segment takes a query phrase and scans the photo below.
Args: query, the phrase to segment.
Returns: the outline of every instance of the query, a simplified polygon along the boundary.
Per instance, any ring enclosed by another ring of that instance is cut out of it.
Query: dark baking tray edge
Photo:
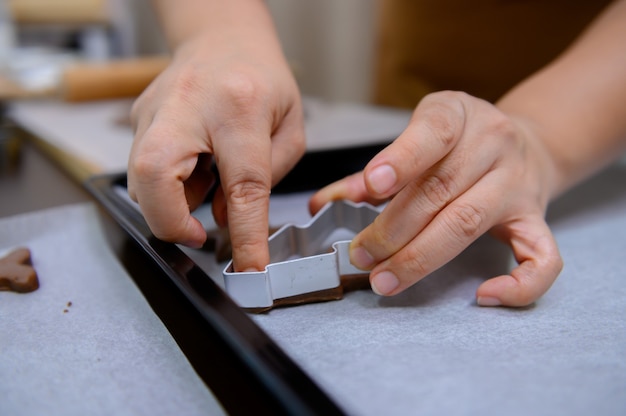
[[[106,210],[160,268],[201,315],[207,323],[230,349],[234,355],[253,377],[249,382],[254,383],[270,397],[280,413],[303,415],[312,414],[341,415],[345,413],[248,315],[201,269],[176,245],[159,240],[152,235],[142,216],[119,195],[115,192],[114,187],[118,185],[125,186],[126,178],[125,173],[94,176],[86,181],[85,186]]]

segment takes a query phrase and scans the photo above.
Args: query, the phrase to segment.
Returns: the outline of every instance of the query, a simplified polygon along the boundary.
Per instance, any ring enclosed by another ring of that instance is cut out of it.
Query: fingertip
[[[502,305],[501,301],[497,298],[496,297],[484,296],[477,296],[476,301],[479,306],[487,307],[500,306]]]
[[[323,191],[318,191],[311,197],[308,204],[308,208],[311,215],[315,215],[324,205],[326,200],[327,201],[328,200],[322,192]]]
[[[372,289],[376,294],[383,296],[388,296],[394,294],[400,286],[400,281],[395,274],[389,271],[383,271],[372,276],[371,276],[370,280]]]
[[[394,168],[388,164],[382,164],[384,165],[377,166],[366,172],[365,178],[367,186],[372,196],[379,197],[387,197],[394,189],[398,180],[398,177]]]
[[[476,293],[476,301],[479,306],[491,307],[495,306],[524,307],[530,305],[540,297],[544,292],[531,282],[521,283],[511,275],[502,275],[488,280],[479,286]]]
[[[369,195],[364,183],[363,171],[359,171],[344,178],[327,185],[316,192],[309,201],[309,209],[312,214],[316,213],[329,202],[342,199],[346,199],[357,202],[360,201],[368,201],[373,203],[377,200]]]
[[[163,229],[157,225],[153,224],[151,227],[155,236],[161,240],[173,243],[181,244],[191,248],[201,248],[207,240],[207,233],[201,222],[192,216],[189,216],[187,223],[184,227],[173,229]]]
[[[206,242],[206,238],[199,240],[189,240],[180,242],[180,244],[193,249],[199,249],[203,247],[205,242]]]
[[[248,247],[249,251],[245,251],[241,248],[237,249],[233,246],[233,267],[236,272],[248,272],[263,271],[269,263],[269,253],[267,247],[266,246]]]
[[[339,180],[338,181],[325,186],[313,194],[309,201],[309,211],[313,216],[329,202],[339,199],[345,198],[345,192],[343,192],[343,188]]]
[[[207,239],[207,233],[202,224],[196,219],[192,217],[194,223],[193,227],[190,231],[187,238],[182,240],[180,243],[188,247],[198,249],[203,247]]]
[[[509,225],[509,239],[518,265],[512,269],[511,273],[492,278],[482,283],[477,290],[476,295],[477,304],[484,306],[495,306],[499,302],[502,306],[517,307],[526,307],[533,303],[547,292],[560,274],[563,267],[563,261],[556,242],[543,218],[538,216],[514,225]],[[524,230],[523,234],[518,230]]]

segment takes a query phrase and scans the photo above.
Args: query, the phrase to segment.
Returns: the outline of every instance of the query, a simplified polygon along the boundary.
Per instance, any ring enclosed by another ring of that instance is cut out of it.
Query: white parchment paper
[[[166,329],[108,247],[100,227],[97,211],[91,203],[67,206],[0,219],[0,255],[18,246],[29,247],[40,282],[40,289],[26,294],[0,291],[0,415],[218,415],[224,413],[218,402],[197,375]]]
[[[626,186],[626,167],[618,166],[558,200],[550,209],[549,220],[558,241],[565,264],[564,270],[549,292],[534,305],[525,309],[482,308],[475,305],[475,290],[484,279],[508,272],[512,260],[508,248],[487,237],[482,238],[451,262],[400,295],[384,299],[368,291],[350,292],[343,300],[278,309],[253,317],[349,414],[366,416],[395,415],[626,415]],[[271,217],[288,210],[292,221],[296,212],[301,214],[298,224],[307,222],[306,199],[277,196],[273,202]]]

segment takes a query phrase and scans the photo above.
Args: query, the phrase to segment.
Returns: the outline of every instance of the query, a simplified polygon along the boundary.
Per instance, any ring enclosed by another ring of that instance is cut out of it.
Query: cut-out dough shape
[[[26,248],[17,248],[2,258],[0,258],[0,290],[7,290],[22,293],[31,292],[39,288],[38,276],[32,264],[30,250]]]

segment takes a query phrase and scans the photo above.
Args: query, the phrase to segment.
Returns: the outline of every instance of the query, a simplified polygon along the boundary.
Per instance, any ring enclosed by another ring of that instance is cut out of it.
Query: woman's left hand
[[[370,271],[371,288],[380,295],[393,295],[399,293],[450,261],[487,231],[511,247],[518,264],[509,274],[494,277],[484,282],[477,290],[477,304],[484,306],[525,306],[531,304],[548,290],[559,274],[563,265],[555,240],[544,218],[554,181],[555,163],[537,131],[526,121],[509,117],[492,104],[463,93],[446,91],[432,94],[424,98],[417,107],[407,128],[396,140],[372,159],[363,171],[336,182],[318,191],[310,200],[310,209],[314,214],[328,201],[339,199],[377,203],[391,200],[374,222],[353,239],[350,249],[350,260],[356,266]]]

